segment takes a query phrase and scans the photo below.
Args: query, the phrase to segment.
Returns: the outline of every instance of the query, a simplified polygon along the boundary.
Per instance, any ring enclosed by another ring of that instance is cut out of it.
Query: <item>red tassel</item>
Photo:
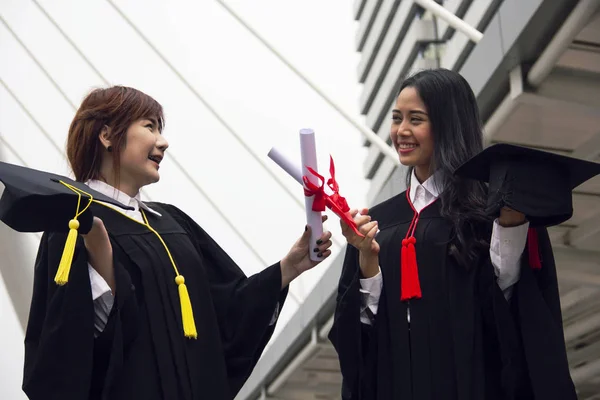
[[[412,298],[421,298],[422,296],[418,274],[415,246],[416,239],[412,236],[402,241],[401,260],[401,301],[408,300]]]
[[[541,259],[539,251],[539,247],[538,234],[536,228],[529,228],[528,231],[528,238],[527,236],[528,246],[529,264],[531,268],[537,270],[541,269]]]
[[[405,278],[405,276],[408,276],[407,267],[407,239],[403,239],[402,241],[401,254],[401,270],[400,277],[401,283],[400,281],[401,293],[401,301],[405,300],[404,299],[404,294],[406,291],[404,288],[405,282],[404,284]]]

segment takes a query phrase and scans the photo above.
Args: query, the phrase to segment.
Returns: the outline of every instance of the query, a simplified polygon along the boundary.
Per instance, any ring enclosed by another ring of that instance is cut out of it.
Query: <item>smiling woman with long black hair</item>
[[[544,265],[535,279],[520,283],[522,262],[529,269],[528,259],[521,260],[527,242],[529,222],[522,213],[504,206],[496,218],[487,215],[488,192],[484,183],[455,176],[455,170],[483,150],[482,127],[474,94],[465,79],[452,71],[439,69],[419,72],[403,82],[391,116],[390,137],[402,164],[408,166],[407,190],[372,208],[360,210],[362,216],[353,215],[364,237],[358,236],[343,223],[341,230],[349,243],[339,284],[334,324],[329,336],[339,355],[343,380],[342,399],[347,400],[456,400],[533,399],[543,385],[558,399],[576,399],[566,360],[564,340],[550,348],[550,354],[533,348],[525,359],[522,338],[535,332],[521,329],[520,324],[527,315],[524,310],[548,317],[557,337],[563,337],[555,270],[546,231],[540,229],[540,247],[545,252]],[[544,296],[533,308],[521,308],[521,298],[515,299],[516,285],[532,294],[543,290]],[[552,357],[546,366],[543,357]]]

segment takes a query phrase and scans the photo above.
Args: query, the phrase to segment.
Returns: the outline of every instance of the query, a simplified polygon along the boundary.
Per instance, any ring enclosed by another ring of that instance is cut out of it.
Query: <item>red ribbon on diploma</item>
[[[309,197],[314,196],[312,210],[319,212],[325,211],[326,206],[348,225],[350,226],[355,233],[361,237],[365,236],[359,232],[355,223],[349,213],[350,209],[345,198],[339,194],[339,186],[335,178],[335,169],[332,157],[330,155],[330,173],[331,177],[327,182],[328,187],[333,191],[333,195],[326,194],[324,190],[325,178],[309,167],[307,167],[308,171],[318,179],[320,183],[316,185],[309,181],[306,175],[302,177],[304,184],[304,190],[305,196]]]

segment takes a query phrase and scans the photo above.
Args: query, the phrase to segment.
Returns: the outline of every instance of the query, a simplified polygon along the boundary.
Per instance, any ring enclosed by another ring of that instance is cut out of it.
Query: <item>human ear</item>
[[[110,136],[111,130],[109,126],[105,125],[102,129],[101,133],[100,131],[99,139],[101,143],[106,150],[110,152],[112,149],[112,143],[110,139]]]

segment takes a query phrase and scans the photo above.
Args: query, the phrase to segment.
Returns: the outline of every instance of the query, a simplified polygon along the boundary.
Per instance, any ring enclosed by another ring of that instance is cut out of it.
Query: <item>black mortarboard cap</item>
[[[68,232],[63,253],[55,277],[55,281],[59,286],[67,283],[77,241],[78,231],[85,234],[91,230],[93,219],[90,207],[92,200],[96,200],[113,204],[125,209],[133,209],[91,189],[86,185],[63,176],[40,171],[7,163],[0,162],[0,179],[5,187],[0,202],[0,219],[14,230],[21,232],[38,232],[42,231],[57,232]]]
[[[0,219],[14,230],[21,232],[69,232],[69,220],[73,220],[77,213],[85,209],[83,213],[76,218],[79,222],[79,232],[85,234],[91,229],[93,218],[91,211],[87,206],[91,195],[93,199],[115,205],[125,209],[132,210],[133,208],[122,204],[105,195],[93,190],[86,185],[63,176],[2,162],[0,162],[0,181],[4,182],[5,188],[0,201]]]
[[[133,210],[133,207],[126,206],[117,201],[90,188],[86,185],[63,176],[6,163],[0,161],[0,179],[5,186],[0,202],[0,219],[14,230],[21,232],[68,232],[64,249],[54,280],[59,286],[67,283],[74,255],[78,232],[85,234],[91,230],[93,217],[90,207],[91,200],[112,204],[127,210]],[[180,275],[165,243],[163,243],[177,275],[175,281],[178,287],[181,306],[183,330],[186,337],[197,338],[197,332],[190,300],[184,277]],[[158,232],[154,231],[146,221],[146,226],[160,238]]]
[[[539,227],[557,225],[571,218],[573,212],[572,201],[572,191],[576,187],[600,173],[600,164],[535,149],[508,144],[495,144],[487,148],[466,162],[455,171],[456,175],[489,183],[488,209],[489,213],[497,213],[501,207],[506,206],[525,214],[532,227]]]

